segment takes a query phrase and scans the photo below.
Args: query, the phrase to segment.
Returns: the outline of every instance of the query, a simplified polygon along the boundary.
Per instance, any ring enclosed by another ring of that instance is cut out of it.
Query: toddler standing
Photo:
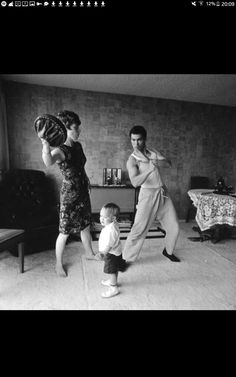
[[[102,297],[107,298],[112,297],[118,294],[119,290],[117,286],[118,276],[118,271],[124,272],[126,269],[126,263],[122,257],[122,247],[120,239],[120,234],[119,225],[117,219],[119,215],[120,209],[116,204],[112,203],[108,203],[101,208],[100,215],[100,222],[103,227],[100,234],[98,243],[99,247],[99,253],[103,256],[104,264],[104,272],[109,276],[107,280],[102,280],[101,284],[109,288],[104,292],[102,293]]]

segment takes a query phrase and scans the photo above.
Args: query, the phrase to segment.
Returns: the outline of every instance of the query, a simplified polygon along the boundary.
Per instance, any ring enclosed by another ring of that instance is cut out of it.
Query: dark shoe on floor
[[[201,233],[201,231],[199,227],[194,226],[193,225],[192,230],[199,233],[200,235]]]
[[[188,237],[189,240],[195,242],[202,242],[202,237]]]
[[[172,254],[168,254],[165,248],[162,253],[162,254],[168,258],[173,262],[180,262],[180,259],[176,257],[176,256]]]

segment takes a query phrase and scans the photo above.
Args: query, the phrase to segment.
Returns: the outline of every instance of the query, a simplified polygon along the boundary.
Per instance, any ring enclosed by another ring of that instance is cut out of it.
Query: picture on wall
[[[120,168],[104,168],[103,171],[103,184],[106,185],[121,185],[121,177],[122,169]]]

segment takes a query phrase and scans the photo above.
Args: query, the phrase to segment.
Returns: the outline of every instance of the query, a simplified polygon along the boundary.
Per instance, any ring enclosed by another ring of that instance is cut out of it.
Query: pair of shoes
[[[107,291],[104,292],[100,295],[104,298],[109,298],[114,296],[118,294],[119,294],[119,290],[117,286],[112,286],[110,285]]]
[[[179,257],[178,259],[175,255],[171,254],[168,254],[165,248],[164,249],[162,253],[162,254],[168,258],[173,262],[180,262]]]

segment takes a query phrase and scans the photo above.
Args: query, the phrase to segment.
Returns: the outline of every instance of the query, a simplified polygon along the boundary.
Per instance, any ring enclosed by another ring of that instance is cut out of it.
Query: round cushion
[[[35,119],[34,124],[35,130],[39,138],[42,138],[48,141],[49,145],[53,147],[57,147],[61,145],[66,141],[67,137],[67,133],[65,125],[61,122],[61,120],[54,116],[49,114],[46,114],[39,116]]]

